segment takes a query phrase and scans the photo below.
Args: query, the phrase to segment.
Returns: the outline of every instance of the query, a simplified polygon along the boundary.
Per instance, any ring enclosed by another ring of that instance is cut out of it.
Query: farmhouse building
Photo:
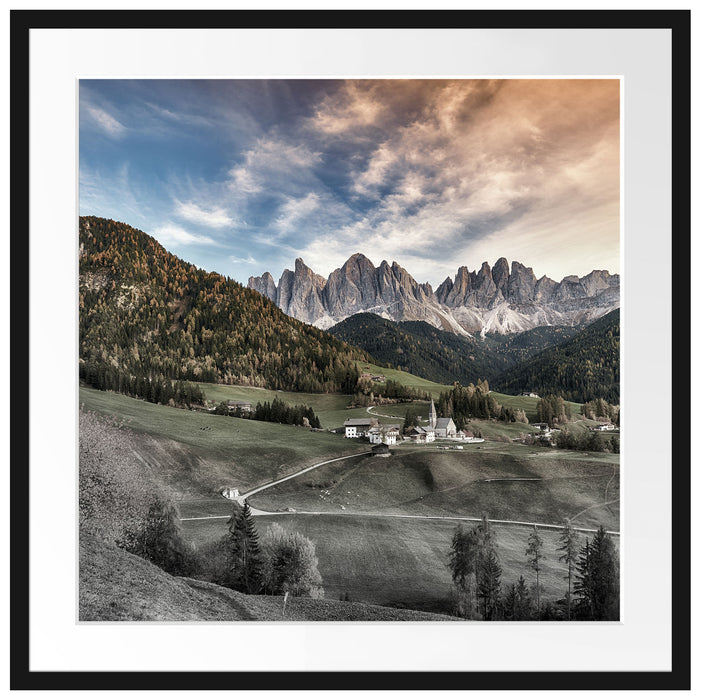
[[[364,419],[347,419],[344,421],[345,437],[348,438],[365,437],[373,426],[377,424],[376,420],[368,418]]]
[[[413,427],[409,433],[410,441],[416,443],[429,443],[435,441],[435,432],[433,429],[425,427]]]
[[[232,487],[226,487],[221,491],[221,495],[230,500],[236,500],[239,496],[239,489]]]
[[[252,411],[252,406],[251,402],[244,401],[228,400],[228,408],[235,410],[239,409],[243,411],[249,412]]]
[[[372,444],[380,444],[395,445],[400,434],[399,426],[390,425],[388,426],[379,426],[370,428],[368,435],[369,439]]]
[[[595,430],[602,431],[615,430],[615,426],[611,423],[603,423],[595,427]]]

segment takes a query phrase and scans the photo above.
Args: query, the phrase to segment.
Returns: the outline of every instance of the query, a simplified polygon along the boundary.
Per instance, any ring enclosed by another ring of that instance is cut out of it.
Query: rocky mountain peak
[[[367,311],[396,320],[425,320],[441,328],[458,333],[477,331],[503,333],[529,329],[539,325],[572,324],[599,317],[619,306],[619,275],[610,275],[606,270],[595,270],[581,279],[576,275],[568,276],[558,283],[544,275],[537,281],[532,268],[516,261],[509,264],[506,258],[499,258],[492,268],[485,260],[476,273],[465,266],[459,266],[454,279],[447,277],[434,292],[429,283],[419,284],[396,260],[389,264],[385,259],[377,268],[363,253],[356,253],[329,275],[327,280],[314,272],[299,257],[295,263],[295,271],[285,270],[277,286],[269,273],[248,279],[248,286],[273,299],[282,310],[299,319],[325,328],[358,312]]]
[[[249,277],[247,287],[253,289],[276,303],[277,291],[277,287],[272,276],[269,272],[265,272],[261,277]]]
[[[311,283],[322,289],[326,282],[325,278],[319,275],[306,265],[302,258],[297,258],[295,261],[294,277],[298,279],[306,279],[311,281]]]
[[[492,278],[495,285],[502,293],[506,297],[507,285],[510,273],[509,265],[507,259],[501,256],[496,262],[492,270]],[[485,263],[483,263],[484,268]]]

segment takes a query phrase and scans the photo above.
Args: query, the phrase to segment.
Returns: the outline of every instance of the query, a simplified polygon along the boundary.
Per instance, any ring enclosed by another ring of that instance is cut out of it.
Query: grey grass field
[[[600,524],[614,532],[619,531],[619,455],[575,452],[526,446],[497,439],[463,446],[463,450],[445,449],[441,442],[424,447],[399,446],[387,460],[369,456],[369,444],[336,434],[161,406],[107,392],[80,388],[80,401],[84,409],[123,419],[134,433],[142,460],[168,488],[178,506],[186,539],[199,548],[224,537],[233,505],[217,493],[225,485],[238,487],[241,493],[327,459],[359,453],[359,457],[320,467],[252,496],[252,507],[277,514],[257,516],[256,522],[262,534],[272,522],[299,532],[314,541],[326,597],[435,612],[452,611],[452,584],[448,562],[451,538],[462,517],[525,522],[494,525],[504,582],[515,582],[521,574],[531,586],[533,573],[524,555],[531,523],[560,526],[565,518],[573,518],[574,526],[595,530]],[[541,528],[546,547],[540,583],[545,594],[557,599],[565,589],[564,567],[558,560],[558,529]],[[311,395],[328,422],[343,421],[345,397]],[[258,390],[224,387],[219,391],[207,389],[215,399],[250,398]],[[378,413],[405,411],[408,404],[377,407]],[[489,423],[482,422],[485,433],[492,433]],[[428,404],[418,403],[420,413]]]

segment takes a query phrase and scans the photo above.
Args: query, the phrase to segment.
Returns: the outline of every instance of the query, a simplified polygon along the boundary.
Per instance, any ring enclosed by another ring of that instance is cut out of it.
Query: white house
[[[252,411],[252,403],[247,401],[229,401],[228,403],[230,408],[236,409],[240,409],[241,411],[250,412]]]
[[[364,418],[360,419],[347,419],[344,421],[345,437],[350,438],[363,437],[367,435],[373,424],[373,420],[369,418]]]
[[[604,431],[610,430],[614,430],[615,428],[614,424],[608,423],[604,423],[597,426],[596,426],[595,430]]]
[[[400,434],[399,426],[391,426],[379,426],[371,428],[367,433],[371,444],[380,444],[395,445]]]
[[[239,496],[239,489],[232,487],[226,487],[220,492],[224,497],[230,500],[236,500]]]

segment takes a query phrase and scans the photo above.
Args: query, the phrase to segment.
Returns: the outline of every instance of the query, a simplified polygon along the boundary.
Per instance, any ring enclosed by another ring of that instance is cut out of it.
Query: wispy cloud
[[[178,216],[192,222],[214,228],[222,228],[232,225],[234,221],[223,208],[218,208],[207,210],[192,202],[183,202],[175,200],[176,207],[175,211]]]
[[[87,110],[94,123],[110,136],[114,138],[120,138],[125,135],[127,130],[125,126],[103,109],[93,106],[87,106]]]
[[[82,121],[88,129],[82,144],[81,201],[111,204],[106,214],[133,222],[141,209],[170,244],[186,246],[215,266],[221,261],[276,273],[299,255],[320,274],[327,274],[358,250],[377,262],[397,260],[419,279],[436,284],[463,264],[473,268],[502,256],[521,261],[554,278],[571,273],[582,274],[588,264],[617,271],[619,256],[619,81],[610,80],[431,80],[157,81],[93,82],[82,93]],[[115,140],[132,133],[142,140],[123,138],[118,149],[104,138],[89,138],[99,131]],[[223,258],[213,246],[228,246],[236,255]],[[123,162],[129,163],[129,178],[116,176]]]
[[[304,197],[298,198],[289,197],[279,210],[279,215],[275,222],[275,226],[281,230],[290,230],[292,226],[317,212],[320,206],[320,197],[315,193],[309,193]]]
[[[258,261],[250,255],[246,258],[244,258],[233,256],[229,257],[231,262],[237,264],[254,264]]]
[[[273,192],[295,189],[315,179],[311,172],[312,167],[321,162],[322,155],[305,143],[294,143],[281,138],[269,137],[271,138],[260,138],[253,147],[244,153],[243,161],[230,170],[231,189],[246,193],[256,193],[262,190],[265,184]]]
[[[168,224],[157,228],[153,231],[153,235],[165,246],[174,245],[181,245],[185,246],[196,245],[219,245],[212,237],[192,233],[177,225],[172,224]]]

